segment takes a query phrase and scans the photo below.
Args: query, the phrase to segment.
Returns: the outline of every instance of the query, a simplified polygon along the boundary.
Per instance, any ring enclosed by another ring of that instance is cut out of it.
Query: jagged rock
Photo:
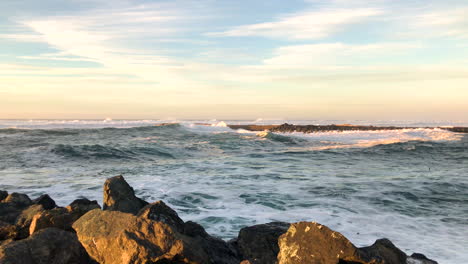
[[[1,201],[4,203],[8,203],[12,204],[17,207],[26,207],[32,204],[32,202],[30,198],[25,194],[15,193],[10,193],[6,198]]]
[[[359,248],[359,253],[362,259],[368,259],[366,260],[374,259],[374,261],[378,263],[393,264],[406,264],[407,255],[402,251],[395,246],[390,240],[386,239],[378,239],[372,246]]]
[[[290,225],[289,223],[279,222],[273,222],[271,223],[263,224],[242,228],[239,233],[238,237],[234,243],[238,250],[242,258],[256,264],[271,264],[276,262],[278,253],[279,253],[278,238],[285,233],[286,233]]]
[[[357,248],[346,238],[341,234],[332,230],[325,226],[314,222],[300,222],[291,225],[286,233],[280,236],[279,241],[279,253],[277,259],[279,264],[326,264],[347,263],[363,263],[360,257]]]
[[[47,228],[36,233],[32,236],[26,239],[18,241],[10,241],[7,243],[3,243],[0,247],[0,263],[5,264],[44,264],[48,263],[65,264],[89,264],[94,262],[89,257],[84,249],[79,242],[75,234],[54,228]]]
[[[82,199],[77,199],[65,208],[77,219],[89,211],[90,211],[94,209],[101,209],[101,208],[97,201],[93,200],[94,201],[91,201],[85,198],[80,198]]]
[[[179,218],[178,214],[171,208],[162,201],[158,201],[148,205],[144,207],[138,212],[137,216],[149,219],[156,221],[162,222],[170,226],[175,230],[181,233],[184,231],[184,224],[183,220]]]
[[[44,209],[42,205],[38,204],[36,205],[32,205],[26,209],[22,211],[20,215],[18,217],[15,224],[17,226],[18,230],[18,235],[16,239],[23,239],[29,236],[29,228],[34,216],[44,211]]]
[[[53,227],[67,231],[74,231],[71,226],[76,219],[72,216],[67,209],[63,208],[54,208],[54,209],[43,211],[35,215],[34,216],[29,227],[29,234],[31,235],[36,232],[42,229]]]
[[[10,239],[14,239],[17,235],[17,231],[16,226],[13,225],[2,221],[0,221],[0,241]]]
[[[407,260],[407,264],[437,264],[439,263],[435,261],[427,258],[425,255],[418,253],[413,253]]]
[[[6,198],[8,196],[8,192],[6,191],[0,190],[0,202]]]
[[[203,237],[209,237],[209,235],[203,227],[199,224],[195,222],[189,221],[184,224],[184,229],[183,233],[188,236],[193,237],[198,237],[196,236]]]
[[[207,253],[198,245],[191,242],[189,238],[174,231],[171,227],[166,224],[124,213],[115,211],[103,211],[95,209],[89,212],[83,216],[72,225],[76,231],[80,241],[87,251],[89,255],[101,264],[109,264],[118,263],[122,264],[131,263],[137,264],[150,263],[212,263]]]
[[[33,200],[33,204],[41,204],[45,210],[49,210],[54,208],[57,207],[55,202],[49,195],[45,194],[46,195],[41,195],[41,196]]]
[[[148,204],[148,203],[141,199],[135,196],[133,188],[126,182],[123,176],[116,176],[111,178],[107,179],[104,185],[104,201],[103,208],[104,210],[119,211],[133,214],[137,214],[139,210]]]

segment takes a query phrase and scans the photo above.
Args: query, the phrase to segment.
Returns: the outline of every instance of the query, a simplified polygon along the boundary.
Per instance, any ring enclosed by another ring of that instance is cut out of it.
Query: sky
[[[464,0],[302,0],[235,1],[195,0],[150,1],[146,0],[0,0],[0,118],[33,118],[82,119],[107,118],[142,119],[155,118],[204,119],[208,118],[229,119],[283,118],[296,119],[437,120],[468,121],[468,2]]]

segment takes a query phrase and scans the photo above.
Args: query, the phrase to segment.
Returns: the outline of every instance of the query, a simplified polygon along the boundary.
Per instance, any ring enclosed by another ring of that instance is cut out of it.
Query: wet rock
[[[28,237],[29,235],[29,229],[34,216],[44,211],[44,209],[42,205],[38,204],[36,205],[32,205],[26,209],[22,211],[20,215],[18,217],[15,224],[17,226],[18,230],[18,235],[15,239],[23,239]]]
[[[18,241],[9,241],[9,243],[3,243],[0,247],[0,263],[5,264],[43,264],[47,263],[74,264],[84,264],[93,263],[79,242],[75,234],[54,228],[48,228],[38,232],[29,238]]]
[[[359,253],[362,259],[371,260],[371,259],[378,263],[393,264],[402,264],[406,263],[407,255],[402,251],[395,246],[390,240],[386,239],[378,239],[372,246],[359,248]]]
[[[89,211],[93,210],[94,209],[101,209],[101,208],[97,201],[95,200],[92,201],[85,198],[80,198],[82,199],[77,199],[75,200],[69,205],[65,208],[77,219]]]
[[[212,263],[207,253],[198,245],[190,242],[190,239],[174,231],[171,227],[166,224],[124,213],[115,211],[110,211],[92,210],[83,216],[72,225],[76,231],[80,241],[87,251],[90,256],[100,263],[104,264],[119,263],[123,264],[130,263]]]
[[[291,225],[286,233],[280,236],[279,241],[279,253],[277,259],[279,264],[325,264],[348,263],[364,263],[359,256],[357,248],[346,238],[341,234],[332,230],[325,226],[314,222],[300,222]]]
[[[437,264],[439,263],[435,261],[427,258],[425,255],[418,253],[413,253],[407,260],[407,264]]]
[[[35,215],[34,216],[29,227],[29,234],[31,235],[43,229],[52,227],[57,228],[62,230],[74,232],[72,225],[76,219],[71,215],[67,209],[63,208],[53,208],[55,209],[43,211]]]
[[[10,193],[6,198],[1,201],[4,203],[9,203],[17,207],[26,207],[32,204],[32,202],[30,198],[25,194],[15,193]]]
[[[46,195],[41,195],[41,196],[33,200],[33,204],[38,204],[42,205],[45,210],[49,210],[54,208],[57,207],[55,202],[49,195],[45,194]]]
[[[137,216],[149,219],[156,221],[162,222],[170,226],[175,230],[181,233],[184,231],[184,224],[183,220],[179,218],[178,214],[171,208],[162,201],[158,201],[148,205],[143,208],[138,212]]]
[[[251,263],[266,264],[276,263],[278,252],[279,254],[278,238],[285,233],[286,233],[290,225],[289,223],[279,222],[273,222],[271,223],[263,224],[247,227],[240,230],[238,237],[235,243],[242,258],[242,259],[249,260]]]
[[[106,210],[117,211],[134,214],[137,214],[139,210],[148,204],[148,203],[141,199],[135,196],[133,188],[126,182],[123,176],[116,176],[111,178],[107,179],[104,185],[104,200],[103,209]]]
[[[2,221],[0,221],[0,241],[11,239],[14,239],[17,235],[17,230],[16,226],[13,225]]]
[[[6,198],[8,196],[8,192],[6,191],[0,190],[0,202]]]

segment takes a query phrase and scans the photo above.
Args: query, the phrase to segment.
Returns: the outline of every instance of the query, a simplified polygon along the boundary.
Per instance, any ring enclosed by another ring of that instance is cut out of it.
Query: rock
[[[0,202],[6,198],[8,196],[8,192],[6,191],[0,190]]]
[[[34,216],[44,211],[43,206],[39,204],[35,205],[32,205],[26,209],[22,211],[20,215],[18,217],[15,224],[17,226],[18,230],[18,235],[15,239],[23,239],[29,236],[29,228]]]
[[[201,225],[195,222],[189,221],[184,224],[184,229],[183,233],[188,236],[193,237],[198,237],[196,236],[203,237],[209,237],[209,235]]]
[[[150,263],[212,263],[206,252],[204,252],[200,246],[194,243],[190,243],[190,238],[176,232],[169,226],[165,223],[139,217],[130,214],[114,211],[110,211],[92,210],[83,216],[72,225],[76,231],[80,241],[87,251],[89,255],[101,264],[110,264],[118,263],[122,264],[131,263],[137,264]]]
[[[101,208],[97,201],[93,200],[94,201],[91,201],[85,198],[81,198],[74,201],[69,205],[65,208],[77,219],[89,211],[90,211],[94,209],[101,209]]]
[[[137,214],[139,210],[148,204],[148,203],[141,199],[135,196],[133,188],[126,182],[123,176],[116,176],[111,178],[107,179],[104,185],[104,201],[103,208],[104,210],[119,211],[133,214]]]
[[[9,203],[14,205],[17,207],[26,207],[32,204],[32,202],[29,197],[25,194],[15,193],[11,193],[1,202],[5,203]]]
[[[407,264],[437,264],[439,263],[435,261],[427,258],[425,255],[418,253],[413,253],[407,260]]]
[[[82,264],[93,263],[79,242],[75,234],[54,228],[50,228],[39,231],[32,236],[30,238],[18,241],[11,241],[8,243],[3,243],[0,247],[0,263],[5,264],[44,264],[48,263],[65,264]]]
[[[57,207],[55,202],[49,195],[45,194],[46,195],[41,195],[41,196],[33,200],[33,204],[41,204],[45,210],[49,210],[54,208]]]
[[[201,246],[204,251],[207,252],[212,262],[210,263],[225,264],[239,264],[240,258],[235,247],[218,238],[213,237],[208,234],[202,226],[192,221],[188,221],[184,227],[184,234],[189,237],[191,242]]]
[[[263,224],[242,228],[239,233],[236,243],[237,247],[242,259],[250,261],[251,263],[266,264],[276,263],[278,252],[279,254],[278,238],[285,233],[286,233],[290,225],[289,223],[279,222],[273,222],[271,223]]]
[[[137,216],[142,217],[156,221],[162,222],[170,226],[175,230],[183,234],[184,228],[184,224],[183,220],[179,218],[178,214],[171,208],[162,201],[158,201],[154,203],[149,204],[144,207],[138,212]]]
[[[300,222],[291,225],[286,233],[280,236],[279,241],[279,253],[277,259],[279,264],[326,264],[349,263],[363,263],[359,255],[357,248],[346,238],[341,234],[332,230],[325,226],[314,222]]]
[[[407,255],[402,251],[395,246],[390,240],[386,239],[378,239],[372,246],[359,248],[358,252],[359,251],[361,258],[369,260],[372,259],[378,263],[393,264],[406,264]]]
[[[72,225],[76,219],[73,216],[67,209],[63,208],[53,208],[55,209],[43,211],[35,215],[34,216],[29,227],[29,234],[31,235],[39,230],[52,227],[68,231],[74,232]]]
[[[0,221],[0,241],[11,239],[14,239],[17,235],[17,230],[16,226],[13,225],[5,222]]]

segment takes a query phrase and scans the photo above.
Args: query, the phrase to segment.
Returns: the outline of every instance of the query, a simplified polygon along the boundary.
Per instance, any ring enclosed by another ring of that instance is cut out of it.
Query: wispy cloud
[[[296,13],[281,17],[275,21],[246,25],[238,26],[223,32],[209,33],[212,36],[257,36],[273,38],[306,39],[318,39],[326,37],[341,30],[348,25],[360,22],[376,16],[383,12],[375,8],[357,8],[355,9],[332,9],[309,11]]]

